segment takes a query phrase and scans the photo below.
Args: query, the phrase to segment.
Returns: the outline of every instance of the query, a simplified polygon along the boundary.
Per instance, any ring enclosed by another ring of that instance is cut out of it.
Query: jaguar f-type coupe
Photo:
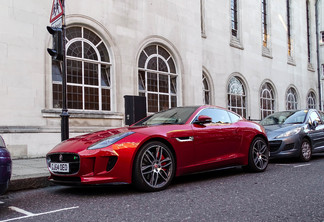
[[[64,141],[52,149],[46,156],[48,168],[51,174],[49,180],[55,183],[71,185],[84,184],[92,185],[97,184],[120,183],[131,183],[141,190],[146,191],[157,191],[166,188],[175,176],[231,166],[243,166],[251,171],[260,172],[267,168],[269,158],[268,141],[263,127],[256,123],[248,121],[235,113],[219,107],[211,106],[200,106],[198,107],[177,107],[151,115],[128,127],[106,130],[76,137]]]

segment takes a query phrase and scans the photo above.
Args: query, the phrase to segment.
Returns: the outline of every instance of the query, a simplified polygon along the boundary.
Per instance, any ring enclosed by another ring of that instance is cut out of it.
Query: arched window
[[[309,92],[308,96],[307,97],[307,108],[310,109],[316,109],[316,97],[314,93],[315,92]]]
[[[241,115],[244,117],[246,117],[247,112],[246,103],[246,94],[244,86],[241,80],[237,77],[232,77],[230,80],[228,87],[228,109]]]
[[[286,95],[286,110],[297,110],[298,108],[298,100],[296,90],[293,88],[289,88]]]
[[[210,85],[208,80],[205,74],[203,72],[202,76],[203,90],[203,100],[204,104],[211,104],[211,98]]]
[[[111,87],[111,66],[109,54],[106,45],[99,36],[89,29],[82,27],[70,27],[66,29],[66,56],[67,60],[66,64],[67,70],[67,106],[69,109],[88,110],[100,110],[107,111],[111,110]],[[53,62],[53,108],[62,108],[62,85],[61,68],[58,62]]]
[[[176,66],[173,58],[169,52],[163,47],[159,45],[149,45],[141,52],[138,63],[138,78],[139,96],[146,96],[148,112],[156,112],[171,108],[177,106],[177,77]]]
[[[270,83],[264,83],[262,86],[260,94],[261,115],[261,119],[262,119],[271,114],[274,113],[275,109],[274,91],[273,88]]]

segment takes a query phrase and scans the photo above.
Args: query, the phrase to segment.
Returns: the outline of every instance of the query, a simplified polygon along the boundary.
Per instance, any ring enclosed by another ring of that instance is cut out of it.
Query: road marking
[[[303,165],[298,165],[294,166],[294,168],[308,166],[312,164],[301,164]]]
[[[4,202],[0,201],[0,204],[4,204]]]
[[[79,206],[74,206],[76,207],[65,208],[52,211],[45,212],[36,214],[31,213],[23,210],[19,208],[14,207],[10,207],[10,209],[14,208],[15,211],[20,212],[16,210],[18,209],[22,212],[19,213],[27,214],[25,216],[13,218],[5,220],[0,221],[0,222],[4,222],[16,220],[19,220],[27,218],[39,216],[49,214],[58,212],[63,211],[75,209],[79,208]],[[26,213],[23,213],[24,212]]]
[[[18,207],[10,206],[9,208],[12,210],[22,214],[25,214],[27,216],[31,216],[35,215],[32,213],[19,208]]]

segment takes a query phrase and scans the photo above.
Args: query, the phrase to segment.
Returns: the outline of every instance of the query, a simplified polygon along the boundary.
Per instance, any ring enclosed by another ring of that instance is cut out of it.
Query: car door
[[[314,150],[322,149],[323,148],[324,150],[324,126],[323,122],[316,111],[312,111],[309,116],[308,121],[308,130],[309,128],[308,134],[312,141],[312,145]],[[315,126],[314,123],[316,121],[318,125]]]
[[[208,116],[212,118],[212,122],[204,124],[192,124],[194,135],[194,145],[196,160],[200,163],[206,164],[219,163],[229,161],[235,157],[234,153],[237,153],[240,145],[240,139],[237,135],[237,128],[236,124],[233,124],[226,110],[214,108],[206,108],[197,115],[196,119],[202,115]]]

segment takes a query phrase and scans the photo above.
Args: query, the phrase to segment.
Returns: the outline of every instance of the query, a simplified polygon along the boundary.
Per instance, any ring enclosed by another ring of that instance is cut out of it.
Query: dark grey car
[[[270,148],[270,158],[297,157],[302,161],[309,161],[313,153],[324,152],[324,124],[323,120],[324,114],[321,112],[314,109],[308,110],[284,111],[274,113],[268,116],[259,123],[265,128],[269,142]]]

